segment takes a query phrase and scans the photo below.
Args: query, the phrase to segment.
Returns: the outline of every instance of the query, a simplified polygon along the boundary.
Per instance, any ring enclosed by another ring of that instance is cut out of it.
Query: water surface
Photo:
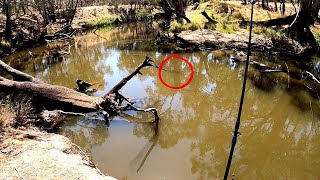
[[[237,113],[244,69],[242,65],[237,65],[230,63],[230,53],[226,51],[206,51],[208,52],[185,53],[179,54],[191,62],[195,71],[194,79],[189,86],[181,90],[175,90],[165,87],[157,77],[158,70],[154,68],[145,68],[141,75],[135,77],[121,90],[124,95],[136,101],[138,106],[146,108],[153,107],[159,109],[161,120],[157,136],[151,123],[129,123],[125,119],[136,118],[147,120],[151,119],[152,115],[128,111],[125,117],[115,117],[108,127],[103,121],[86,119],[73,119],[63,124],[59,132],[68,137],[87,152],[102,172],[121,179],[218,179],[223,177],[231,143],[231,138]],[[235,174],[236,179],[318,179],[320,175],[320,149],[319,102],[305,91],[298,88],[288,90],[285,85],[274,83],[267,88],[262,88],[252,81],[248,81],[247,91],[240,130],[242,134],[238,141],[230,174]],[[46,82],[74,88],[76,79],[81,79],[91,82],[99,82],[97,86],[97,96],[103,95],[125,76],[131,72],[149,55],[158,64],[170,54],[158,52],[153,43],[153,38],[158,31],[143,25],[131,25],[118,28],[97,31],[98,36],[91,33],[78,38],[76,47],[71,48],[72,55],[65,58],[54,64],[48,63],[45,58],[26,60],[27,63],[14,64],[15,59],[24,57],[25,52],[9,57],[6,61]],[[163,76],[167,83],[174,86],[178,86],[185,83],[190,74],[189,67],[181,61],[175,59],[166,64]],[[45,47],[39,47],[31,50],[35,52],[42,52]],[[251,68],[250,73],[255,77],[255,72]]]

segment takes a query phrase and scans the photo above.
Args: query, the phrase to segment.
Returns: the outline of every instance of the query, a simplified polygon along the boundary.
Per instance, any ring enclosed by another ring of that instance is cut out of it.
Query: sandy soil
[[[8,138],[0,145],[0,179],[98,179],[115,180],[112,177],[103,175],[80,149],[67,138],[60,135],[45,133],[33,130],[28,130],[28,132],[24,131],[16,132],[15,135]]]

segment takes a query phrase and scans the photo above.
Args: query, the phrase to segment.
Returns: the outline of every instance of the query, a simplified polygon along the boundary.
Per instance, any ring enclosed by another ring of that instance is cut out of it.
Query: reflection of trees
[[[144,137],[150,139],[150,143],[146,147],[146,153],[150,147],[157,145],[164,149],[172,148],[184,139],[190,140],[191,164],[192,162],[191,172],[200,179],[208,179],[219,178],[223,175],[231,142],[231,134],[237,112],[243,73],[243,67],[239,65],[236,69],[226,68],[228,56],[224,51],[216,51],[212,53],[202,52],[191,54],[180,54],[193,64],[195,72],[194,80],[187,88],[178,91],[167,88],[156,78],[157,69],[151,68],[142,70],[143,76],[134,77],[142,82],[152,78],[152,84],[146,84],[143,88],[148,95],[137,104],[143,107],[155,107],[159,109],[161,114],[161,121],[156,142],[153,138],[154,132],[153,126],[147,123],[135,124],[133,134],[138,137]],[[309,99],[301,97],[301,92],[297,93],[293,90],[289,93],[273,88],[268,92],[259,90],[249,82],[247,90],[241,128],[242,135],[238,142],[232,167],[231,172],[244,179],[273,179],[280,176],[300,179],[304,177],[315,178],[320,165],[317,161],[319,154],[320,144],[318,143],[319,131],[318,116],[319,102],[314,100],[307,104],[300,99]],[[133,46],[121,51],[111,47],[114,46],[122,48],[124,44],[132,44],[145,34],[141,33],[146,30],[145,26],[138,26],[128,25],[115,30],[96,32],[107,39],[100,38],[93,34],[81,37],[79,41],[79,49],[72,49],[72,56],[66,58],[60,63],[48,66],[42,63],[40,59],[28,64],[17,64],[20,68],[30,72],[34,71],[33,67],[38,70],[37,77],[42,78],[47,82],[71,87],[75,87],[75,79],[82,79],[93,82],[102,80],[105,88],[105,76],[119,77],[127,74],[135,69],[145,57],[146,52],[138,50],[131,51]],[[109,136],[108,130],[103,122],[86,120],[74,121],[64,129],[64,134],[71,138],[74,142],[90,153],[92,146],[105,142]],[[164,78],[170,85],[182,85],[189,76],[189,68],[181,61],[169,61],[165,68],[169,71],[163,71]],[[150,55],[158,65],[168,54],[150,53]],[[151,118],[146,113],[134,113],[134,117],[145,119]],[[293,108],[291,100],[296,104],[304,107],[305,113]],[[111,66],[108,62],[110,57],[118,55],[120,59],[110,58],[116,66]],[[309,107],[313,108],[314,117],[308,114]]]
[[[231,143],[231,134],[238,108],[243,67],[234,70],[226,68],[221,59],[217,61],[214,57],[211,61],[207,59],[207,53],[198,53],[194,55],[184,55],[185,58],[190,60],[194,66],[195,72],[195,79],[186,89],[178,91],[171,90],[163,86],[158,80],[154,81],[156,89],[148,89],[149,98],[147,101],[155,102],[161,100],[155,105],[160,111],[162,120],[159,127],[159,135],[157,143],[163,148],[173,148],[181,139],[188,139],[192,141],[190,146],[192,167],[191,171],[200,179],[222,178],[224,172]],[[285,177],[303,177],[303,172],[307,167],[310,177],[315,177],[316,171],[320,166],[315,158],[306,162],[305,158],[309,159],[318,155],[319,145],[316,141],[318,133],[317,126],[311,122],[298,110],[293,112],[290,96],[284,90],[272,91],[273,95],[266,95],[264,91],[257,90],[253,85],[248,85],[241,132],[243,133],[237,145],[232,171],[236,173],[236,177],[246,177],[245,179],[264,177],[268,179],[277,177],[281,174]],[[182,61],[172,61],[169,67],[182,73],[177,75],[173,72],[166,72],[166,80],[171,83],[184,83],[188,75],[188,66],[183,66]],[[153,132],[146,126],[137,123],[134,134],[139,137],[143,136],[150,138]],[[280,168],[282,172],[278,173]]]
[[[76,119],[68,121],[68,125],[64,129],[62,133],[66,136],[70,138],[73,142],[81,147],[87,154],[92,155],[91,151],[93,146],[95,145],[99,145],[105,142],[109,137],[110,136],[107,125],[102,121],[93,120],[85,119]]]

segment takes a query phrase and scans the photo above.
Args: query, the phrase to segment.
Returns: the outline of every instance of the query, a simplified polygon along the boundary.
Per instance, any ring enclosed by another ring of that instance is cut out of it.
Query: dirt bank
[[[8,138],[5,139],[0,145],[0,179],[98,179],[115,180],[112,177],[103,175],[80,149],[77,145],[73,144],[69,139],[61,135],[44,133],[36,130],[11,130],[11,132],[6,134]]]
[[[157,43],[163,50],[170,49],[175,46],[175,51],[187,51],[191,49],[195,50],[216,49],[238,49],[240,50],[247,49],[248,37],[248,33],[243,31],[239,31],[233,34],[229,34],[223,33],[214,30],[202,29],[204,30],[188,31],[184,31],[180,33],[176,34],[171,34],[168,36],[162,36],[157,38]],[[252,40],[252,49],[255,51],[268,51],[277,54],[295,55],[299,55],[305,53],[308,49],[308,47],[304,47],[294,40],[287,37],[284,39],[272,38],[268,39],[261,35],[254,34]]]

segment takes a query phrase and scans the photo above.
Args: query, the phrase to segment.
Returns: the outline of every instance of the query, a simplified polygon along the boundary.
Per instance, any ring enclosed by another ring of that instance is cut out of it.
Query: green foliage
[[[201,24],[195,23],[197,22],[187,23],[178,23],[176,20],[171,23],[171,31],[175,33],[179,33],[186,30],[190,30],[194,31],[198,29],[201,29],[202,28]]]
[[[317,33],[314,33],[315,38],[318,44],[320,44],[320,32],[315,32]]]
[[[253,28],[253,33],[257,34],[261,34],[265,36],[267,38],[275,39],[279,40],[286,39],[287,36],[285,32],[277,30],[274,29],[270,27],[261,26],[257,26]]]
[[[140,8],[142,9],[137,9],[136,12],[136,19],[140,21],[143,20],[149,20],[153,18],[152,12],[151,14],[147,8]]]
[[[90,28],[95,27],[99,27],[106,26],[110,25],[114,23],[117,17],[115,16],[108,15],[103,17],[102,18],[96,19],[89,21],[88,20],[85,24],[85,27]]]

